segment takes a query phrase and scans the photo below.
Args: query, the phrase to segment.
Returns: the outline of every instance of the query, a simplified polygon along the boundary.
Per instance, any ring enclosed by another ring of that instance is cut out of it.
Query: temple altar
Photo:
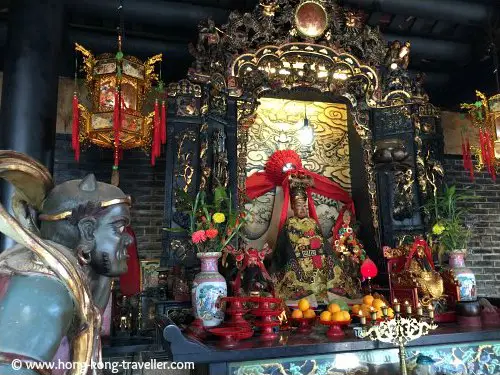
[[[399,372],[398,354],[397,350],[387,345],[371,341],[362,341],[349,334],[344,339],[337,341],[330,340],[318,329],[306,337],[293,332],[283,332],[275,342],[264,344],[257,339],[242,342],[228,350],[222,349],[217,341],[197,342],[184,338],[175,325],[165,327],[164,338],[170,345],[173,361],[190,361],[195,360],[198,365],[196,370],[200,373],[237,375],[246,374],[271,374],[275,373],[298,374],[308,373],[317,374],[395,374]],[[500,336],[496,328],[473,329],[446,324],[433,334],[414,341],[406,349],[409,368],[414,368],[420,355],[432,359],[436,373],[441,375],[464,374],[476,375],[483,374],[493,374],[499,371],[500,359]]]
[[[8,368],[13,357],[25,362],[57,360],[61,349],[86,364],[101,357],[194,362],[194,374],[274,375],[323,374],[479,375],[500,373],[500,302],[478,297],[476,277],[465,261],[473,225],[461,205],[467,198],[444,183],[441,113],[423,87],[423,75],[409,69],[413,46],[409,41],[385,40],[379,27],[372,27],[361,11],[332,0],[260,0],[253,10],[231,12],[222,25],[209,18],[198,25],[198,38],[188,46],[194,61],[181,80],[164,84],[154,66],[162,59],[160,54],[144,62],[122,52],[122,31],[119,27],[117,54],[94,55],[77,43],[75,48],[82,53],[87,83],[97,106],[90,111],[73,94],[72,146],[79,160],[81,146],[92,144],[113,149],[112,184],[98,182],[94,174],[58,185],[47,168],[24,154],[0,149],[0,177],[17,185],[12,214],[0,204],[0,231],[23,245],[0,254],[0,327],[11,336],[0,345],[0,369]],[[142,186],[137,190],[151,195],[152,202],[142,205],[119,188],[118,164],[130,148],[143,148],[153,169],[160,158],[165,173],[148,181],[164,188],[159,195]],[[161,238],[162,255],[150,260],[139,256],[132,215],[163,200],[163,217],[148,218],[148,228],[140,228],[142,238]],[[19,281],[47,281],[46,296],[64,297],[46,307],[44,297],[30,298]],[[36,316],[29,319],[29,330],[17,323],[18,299],[27,305],[26,310],[46,314],[43,331]],[[480,128],[482,158],[494,178],[490,132]],[[41,341],[52,333],[47,347],[39,345],[25,357],[20,342],[32,338]],[[463,163],[473,175],[470,146],[463,136]],[[104,107],[107,126],[89,121],[93,115],[102,116]],[[128,116],[138,119],[131,124],[121,121]],[[481,105],[464,106],[472,112]],[[62,319],[49,317],[56,310]],[[123,293],[128,281],[131,292]]]

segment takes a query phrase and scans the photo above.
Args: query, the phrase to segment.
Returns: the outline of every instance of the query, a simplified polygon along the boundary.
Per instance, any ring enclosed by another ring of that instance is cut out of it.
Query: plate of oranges
[[[298,302],[298,308],[293,310],[291,316],[293,321],[299,324],[299,328],[297,332],[302,333],[306,333],[310,331],[312,325],[315,321],[317,316],[316,317],[316,312],[312,309],[308,300],[304,298]]]
[[[374,295],[364,295],[361,305],[352,305],[351,311],[353,316],[361,317],[362,316],[370,320],[373,313],[376,313],[377,320],[381,320],[384,319],[383,308],[387,308],[387,318],[390,319],[394,318],[394,311],[380,296]]]
[[[327,307],[320,315],[320,323],[329,327],[327,332],[327,336],[336,338],[345,336],[341,326],[348,326],[351,322],[351,316],[346,306],[341,305],[336,303],[330,303]]]

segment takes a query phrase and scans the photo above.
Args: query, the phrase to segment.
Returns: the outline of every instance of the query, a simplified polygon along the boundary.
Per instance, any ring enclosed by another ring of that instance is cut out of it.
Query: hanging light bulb
[[[303,121],[302,127],[299,131],[299,141],[304,145],[311,145],[314,141],[314,130],[309,121],[307,117],[307,109],[305,105],[305,113]]]

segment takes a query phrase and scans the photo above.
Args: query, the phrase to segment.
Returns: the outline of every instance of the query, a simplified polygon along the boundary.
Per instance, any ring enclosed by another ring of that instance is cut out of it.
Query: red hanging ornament
[[[152,139],[151,154],[151,163],[153,167],[155,165],[156,157],[160,155],[161,138],[160,133],[160,129],[161,123],[159,105],[158,100],[156,100],[154,108],[153,131]]]
[[[378,273],[378,270],[376,265],[370,258],[366,258],[363,262],[361,266],[361,273],[363,277],[363,278],[367,279],[376,277]]]
[[[119,139],[121,124],[121,97],[119,90],[115,91],[114,109],[113,124],[115,140],[115,149],[118,149],[119,145]]]
[[[165,101],[162,102],[161,117],[161,143],[164,144],[166,143],[166,105]]]
[[[496,181],[495,159],[494,144],[494,142],[491,134],[489,130],[485,130],[485,136],[487,145],[488,165],[488,170],[491,176],[493,181]]]
[[[80,155],[79,129],[79,108],[78,97],[75,91],[73,98],[72,107],[73,111],[72,124],[72,147],[75,153],[75,159],[78,163]]]

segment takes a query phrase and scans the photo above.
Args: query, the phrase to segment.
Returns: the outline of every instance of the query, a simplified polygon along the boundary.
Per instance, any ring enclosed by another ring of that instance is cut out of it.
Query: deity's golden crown
[[[314,186],[314,181],[312,177],[306,174],[300,172],[296,172],[289,175],[289,182],[291,194],[292,197],[300,197],[307,198],[307,189]]]

